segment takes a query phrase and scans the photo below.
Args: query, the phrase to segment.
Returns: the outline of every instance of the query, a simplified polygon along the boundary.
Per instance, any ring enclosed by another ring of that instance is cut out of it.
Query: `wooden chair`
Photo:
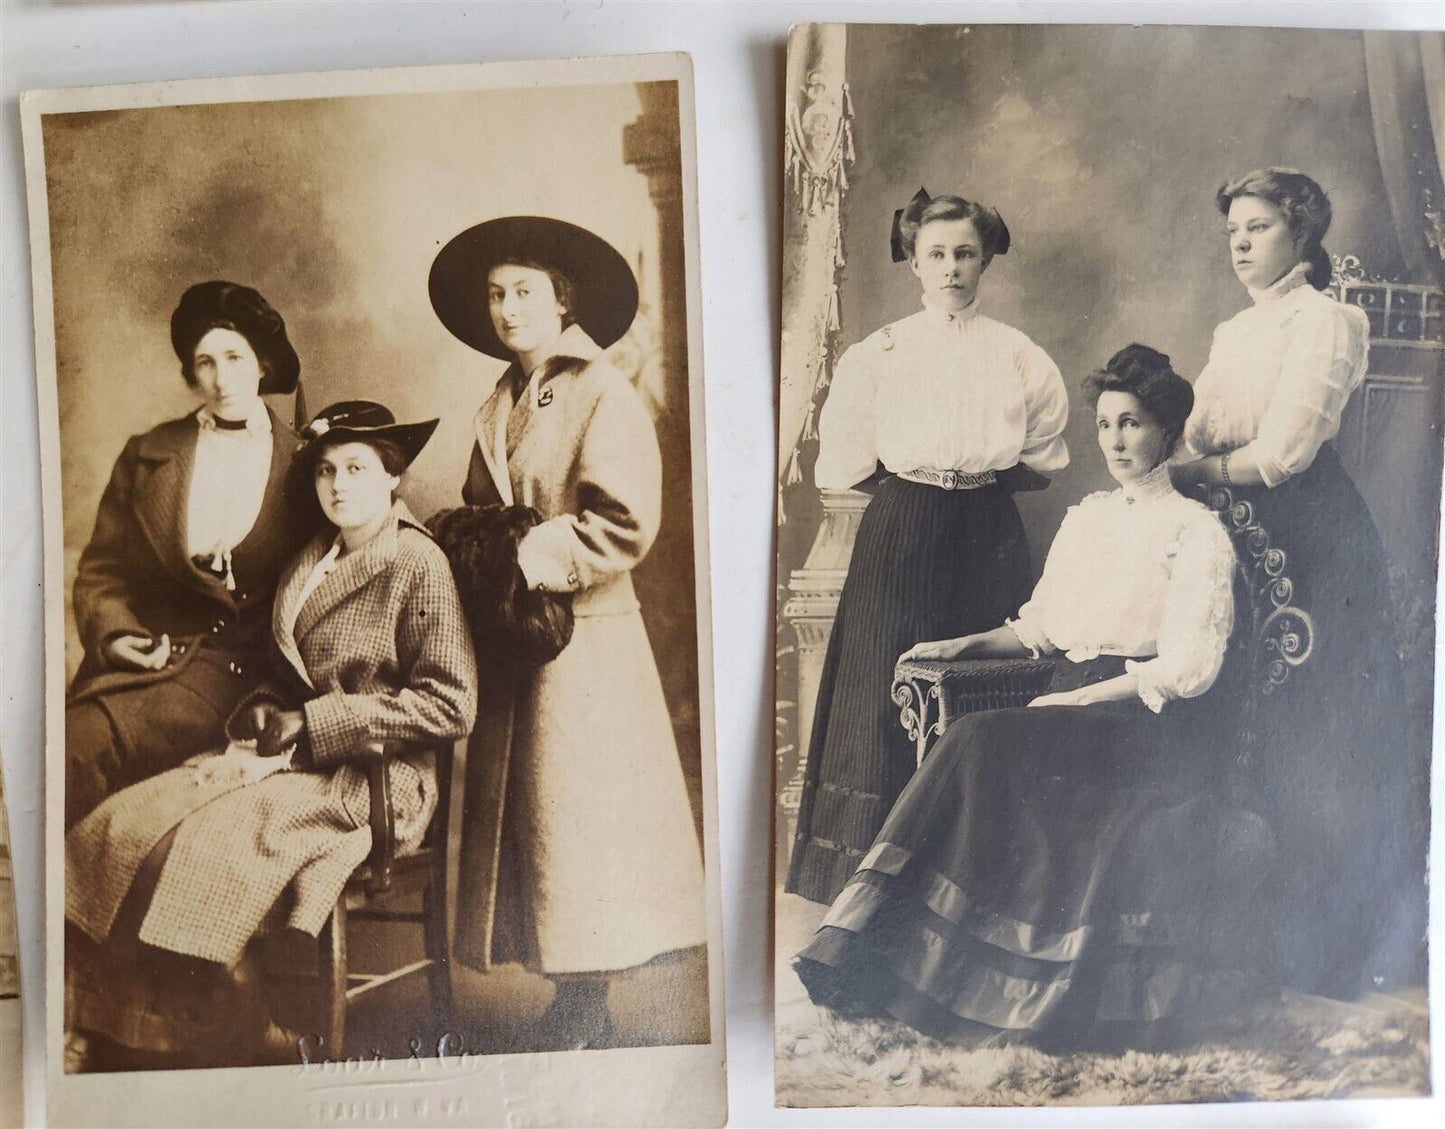
[[[1257,520],[1248,500],[1237,500],[1226,487],[1201,492],[1201,499],[1217,514],[1232,537],[1238,562],[1235,579],[1236,625],[1224,667],[1229,676],[1243,679],[1236,760],[1244,768],[1255,758],[1260,727],[1253,723],[1262,698],[1275,693],[1312,654],[1315,629],[1310,615],[1294,604],[1294,584],[1288,574],[1287,552],[1273,545],[1269,534]],[[982,710],[1024,706],[1047,690],[1053,670],[1053,659],[905,661],[896,665],[891,697],[900,710],[900,722],[914,744],[920,765],[938,736],[959,716]]]
[[[453,745],[423,746],[374,742],[365,746],[363,759],[369,776],[372,849],[366,861],[351,876],[320,938],[320,1013],[328,1057],[338,1059],[344,1054],[346,1017],[349,1004],[363,995],[403,977],[425,970],[428,977],[432,1009],[438,1029],[449,1029],[452,1009],[446,875]],[[398,857],[387,763],[394,757],[430,748],[435,753],[438,804],[418,851]],[[356,974],[348,968],[347,935],[353,921],[409,922],[422,925],[425,958],[379,974]],[[419,909],[397,909],[387,903],[401,895],[420,896]]]

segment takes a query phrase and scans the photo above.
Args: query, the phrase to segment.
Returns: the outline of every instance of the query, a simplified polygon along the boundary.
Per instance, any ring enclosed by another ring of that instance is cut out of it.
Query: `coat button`
[[[174,654],[181,655],[186,654],[186,644],[182,643],[176,643],[172,649]]]
[[[567,582],[569,586],[574,587],[578,586],[578,578],[576,573],[569,573],[567,577]]]

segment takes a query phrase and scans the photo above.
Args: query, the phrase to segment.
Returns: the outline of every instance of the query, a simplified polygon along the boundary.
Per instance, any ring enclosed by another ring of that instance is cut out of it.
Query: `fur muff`
[[[465,506],[439,511],[427,524],[449,559],[473,637],[479,664],[484,671],[499,666],[521,669],[542,665],[556,658],[571,640],[574,623],[571,594],[556,594],[530,590],[518,563],[517,548],[523,536],[542,520],[537,512],[529,506],[492,504],[483,506]]]

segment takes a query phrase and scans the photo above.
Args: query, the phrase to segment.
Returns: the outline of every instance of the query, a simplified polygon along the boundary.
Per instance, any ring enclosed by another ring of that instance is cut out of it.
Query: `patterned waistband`
[[[897,472],[897,476],[906,480],[947,490],[962,490],[975,489],[991,485],[996,482],[996,473],[992,470],[981,472],[965,472],[954,470],[938,470],[927,468],[920,468],[912,470]]]

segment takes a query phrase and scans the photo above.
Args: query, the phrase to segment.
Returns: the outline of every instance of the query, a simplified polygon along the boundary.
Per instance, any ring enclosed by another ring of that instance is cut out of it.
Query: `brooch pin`
[[[553,389],[549,386],[540,389],[537,399],[537,403],[539,407],[544,407],[550,404],[553,399]]]

